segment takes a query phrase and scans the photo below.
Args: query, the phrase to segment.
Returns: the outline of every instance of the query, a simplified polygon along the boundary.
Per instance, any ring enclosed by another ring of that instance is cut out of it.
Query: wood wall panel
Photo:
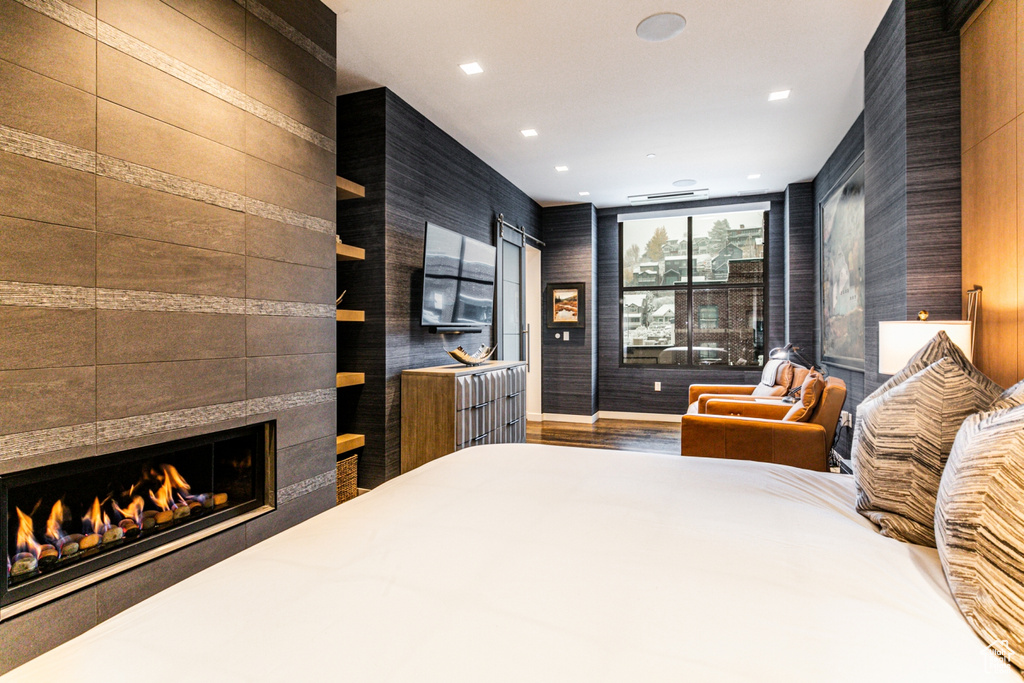
[[[224,0],[0,0],[0,174],[0,466],[4,473],[213,432],[265,419],[277,419],[282,509],[183,551],[186,557],[224,557],[327,508],[334,499],[336,332],[334,317],[334,97],[319,98],[296,80],[314,62],[318,78],[334,87],[333,57],[324,64],[317,44],[335,42],[336,17],[316,0],[271,3],[302,23],[293,31],[267,6]],[[0,623],[0,641],[7,644],[45,620],[47,637],[18,648],[0,647],[0,674],[79,632],[81,624],[66,626],[62,612],[71,601],[83,605],[82,621],[89,626],[133,604],[143,593],[102,590],[102,584]],[[209,561],[167,573],[158,567],[181,560],[167,558],[117,577],[115,583],[146,586],[145,595],[197,571]],[[245,155],[247,119],[259,154],[300,174]],[[262,26],[277,37],[247,43],[260,52],[246,51],[248,27]]]
[[[1024,377],[1024,275],[1021,267],[1024,262],[1024,124],[1020,104],[1024,98],[1019,83],[1017,57],[1024,49],[1024,3],[1017,0],[995,0],[985,5],[970,19],[961,38],[962,103],[963,109],[963,168],[962,285],[965,290],[977,285],[983,288],[976,338],[975,363],[998,383],[1007,386]]]

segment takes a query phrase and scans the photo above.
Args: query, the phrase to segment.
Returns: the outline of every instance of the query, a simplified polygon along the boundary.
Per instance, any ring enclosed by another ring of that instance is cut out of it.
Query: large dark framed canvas
[[[573,283],[549,284],[546,289],[545,300],[545,315],[547,328],[585,328],[585,283],[581,282]]]
[[[821,304],[819,308],[823,362],[848,369],[863,370],[865,355],[865,287],[864,283],[865,255],[864,165],[862,156],[850,168],[819,205],[820,229],[819,239]]]

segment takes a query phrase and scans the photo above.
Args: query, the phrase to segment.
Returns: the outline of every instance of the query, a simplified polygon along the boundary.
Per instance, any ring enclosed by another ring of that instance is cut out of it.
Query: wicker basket
[[[357,496],[357,469],[358,455],[353,455],[337,461],[337,481],[336,485],[337,497],[337,504],[340,504]]]

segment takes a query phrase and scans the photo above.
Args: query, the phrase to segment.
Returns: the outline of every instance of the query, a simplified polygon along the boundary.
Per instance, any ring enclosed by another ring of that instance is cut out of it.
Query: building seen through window
[[[768,213],[761,210],[718,214],[623,221],[620,232],[622,363],[631,365],[760,367],[764,362],[764,251]]]

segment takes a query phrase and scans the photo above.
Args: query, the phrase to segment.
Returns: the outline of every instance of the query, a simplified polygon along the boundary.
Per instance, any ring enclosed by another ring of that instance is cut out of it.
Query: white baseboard
[[[544,417],[542,413],[532,413],[528,412],[525,418],[529,421],[543,421]]]
[[[599,411],[598,416],[599,419],[610,419],[625,420],[644,421],[671,422],[680,423],[682,415],[643,413],[624,412],[614,411]]]
[[[558,414],[544,413],[542,416],[543,421],[562,422],[570,423],[591,424],[597,421],[598,417],[597,413],[591,416],[581,415]]]

